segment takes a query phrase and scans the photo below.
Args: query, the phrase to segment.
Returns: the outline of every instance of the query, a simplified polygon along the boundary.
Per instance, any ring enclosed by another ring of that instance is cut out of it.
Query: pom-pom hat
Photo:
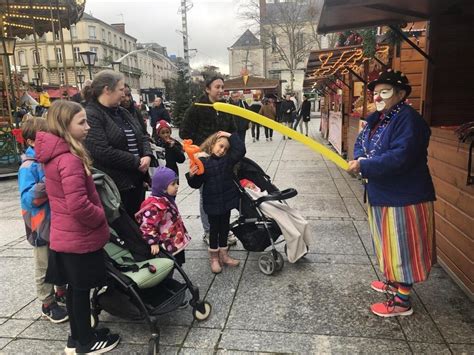
[[[408,78],[401,72],[396,70],[388,69],[385,71],[379,73],[379,77],[368,84],[368,89],[373,91],[376,85],[381,84],[388,84],[406,91],[406,98],[410,95],[412,89],[409,83]]]

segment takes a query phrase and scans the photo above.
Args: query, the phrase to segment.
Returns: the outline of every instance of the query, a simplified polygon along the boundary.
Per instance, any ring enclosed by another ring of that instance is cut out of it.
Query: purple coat
[[[35,143],[36,159],[45,165],[46,191],[48,195],[51,209],[50,248],[55,251],[60,252],[82,254],[97,251],[105,245],[109,238],[109,229],[103,208],[91,176],[86,175],[83,164],[80,159],[71,153],[68,145],[62,138],[46,132],[37,132]]]

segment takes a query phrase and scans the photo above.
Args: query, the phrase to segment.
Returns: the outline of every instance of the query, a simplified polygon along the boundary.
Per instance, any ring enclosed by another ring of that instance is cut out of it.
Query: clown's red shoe
[[[413,310],[409,301],[403,302],[400,298],[396,296],[385,302],[378,303],[371,305],[371,311],[375,314],[382,317],[407,316],[413,314]]]
[[[389,281],[382,281],[376,280],[371,283],[371,288],[376,291],[378,292],[390,294],[395,295],[397,292],[397,286]]]

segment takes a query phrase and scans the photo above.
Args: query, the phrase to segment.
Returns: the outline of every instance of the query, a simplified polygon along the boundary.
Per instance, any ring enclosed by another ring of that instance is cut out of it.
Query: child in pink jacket
[[[90,289],[105,284],[105,268],[103,247],[109,239],[109,230],[104,211],[91,175],[91,161],[82,143],[89,130],[86,114],[81,105],[71,101],[59,100],[52,104],[47,115],[49,133],[37,132],[35,146],[37,160],[44,164],[46,180],[46,191],[49,198],[51,210],[50,243],[51,252],[45,281],[55,284],[68,284],[66,304],[69,316],[71,333],[65,351],[67,353],[88,353],[95,351],[103,353],[116,347],[120,340],[118,335],[109,333],[108,329],[92,330],[90,320]]]

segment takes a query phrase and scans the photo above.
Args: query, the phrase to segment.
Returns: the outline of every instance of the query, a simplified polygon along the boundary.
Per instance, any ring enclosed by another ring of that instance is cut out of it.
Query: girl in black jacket
[[[203,184],[203,199],[204,211],[208,214],[210,226],[209,250],[211,269],[212,273],[220,273],[222,265],[239,266],[239,261],[228,256],[228,249],[227,240],[229,231],[230,213],[233,208],[238,208],[239,200],[239,192],[233,180],[233,166],[242,159],[246,153],[245,146],[236,133],[232,134],[220,131],[210,136],[201,146],[202,153],[198,153],[205,169],[203,175],[196,175],[197,167],[193,167],[186,176],[189,184],[192,188],[200,188]]]
[[[179,172],[177,164],[181,164],[185,161],[185,157],[182,145],[175,139],[171,137],[171,133],[172,129],[169,123],[164,120],[158,122],[156,130],[156,137],[157,135],[156,145],[160,147],[165,149],[164,153],[165,153],[164,159],[166,160],[166,167],[174,171],[178,177],[179,182]]]

